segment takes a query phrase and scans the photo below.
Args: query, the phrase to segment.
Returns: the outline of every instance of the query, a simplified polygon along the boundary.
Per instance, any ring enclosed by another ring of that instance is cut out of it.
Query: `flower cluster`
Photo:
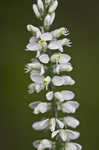
[[[36,52],[36,56],[31,61],[31,62],[26,65],[25,70],[26,73],[30,73],[31,84],[28,86],[28,90],[29,94],[31,94],[35,92],[38,93],[42,92],[42,89],[46,91],[45,99],[47,100],[43,101],[35,101],[30,104],[29,105],[35,115],[42,113],[51,112],[53,108],[54,109],[55,109],[54,113],[55,112],[53,117],[49,118],[45,118],[41,120],[34,123],[33,122],[32,128],[35,130],[39,130],[39,131],[47,129],[50,130],[51,136],[50,140],[48,139],[43,139],[37,140],[33,142],[33,146],[38,150],[50,149],[53,150],[57,149],[57,145],[60,146],[60,150],[81,150],[82,146],[78,144],[70,141],[77,139],[80,135],[80,133],[76,131],[71,130],[71,128],[75,129],[79,124],[79,121],[73,117],[67,115],[66,117],[60,117],[58,116],[59,112],[66,114],[68,114],[75,113],[79,106],[79,104],[77,101],[73,101],[75,95],[72,91],[66,90],[56,91],[57,87],[69,85],[71,86],[75,84],[75,82],[73,78],[67,75],[64,75],[64,72],[71,72],[73,68],[71,63],[70,62],[71,58],[68,54],[64,53],[64,49],[67,45],[67,47],[71,47],[71,41],[67,37],[69,34],[67,28],[63,27],[50,31],[49,30],[55,18],[55,13],[56,9],[58,6],[58,1],[56,0],[37,0],[37,4],[33,4],[33,10],[37,18],[42,22],[43,22],[43,26],[37,27],[36,27],[32,25],[27,25],[27,29],[32,35],[26,47],[26,51]]]

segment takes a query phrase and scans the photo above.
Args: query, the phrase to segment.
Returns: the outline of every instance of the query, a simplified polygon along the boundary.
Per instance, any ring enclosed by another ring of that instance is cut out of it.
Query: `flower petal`
[[[29,106],[30,109],[35,109],[33,108],[37,107],[38,104],[42,102],[40,101],[35,101],[37,102],[30,103]]]
[[[49,124],[49,119],[44,120],[40,121],[39,121],[35,123],[33,123],[32,128],[36,130],[43,130],[47,128]]]
[[[59,127],[62,129],[64,128],[64,123],[58,119],[56,119],[56,121]]]
[[[34,70],[32,72],[31,70],[30,76],[31,80],[36,83],[40,83],[38,84],[42,83],[42,82],[44,78],[43,76],[40,76],[40,73],[38,71]]]
[[[51,149],[52,147],[52,142],[50,140],[44,139],[41,141],[41,143],[44,147],[44,149],[47,148]]]
[[[51,91],[46,94],[46,98],[49,102],[50,101],[53,99],[53,91]]]
[[[66,90],[64,90],[60,92],[64,100],[72,100],[75,96],[75,95],[72,91]]]
[[[65,132],[66,132],[68,141],[78,139],[80,135],[80,133],[76,131],[71,131],[73,130],[66,129]]]
[[[65,150],[77,150],[77,148],[74,144],[70,143],[66,143]]]
[[[52,82],[54,86],[60,86],[64,85],[64,79],[62,77],[58,76],[54,76],[52,79]]]
[[[49,49],[54,50],[61,49],[62,47],[61,43],[57,40],[53,40],[55,41],[51,41],[48,46]]]
[[[62,111],[65,113],[75,113],[77,108],[79,107],[79,103],[75,101],[69,101],[62,104]]]
[[[66,142],[65,150],[81,150],[82,148],[83,147],[79,144],[71,142],[67,143]]]
[[[75,83],[75,81],[69,76],[60,76],[62,77],[64,81],[64,85],[74,85]]]
[[[47,41],[51,41],[52,39],[53,38],[51,33],[47,32],[48,33],[43,33],[40,38],[41,38],[41,40]]]
[[[47,64],[49,61],[49,56],[47,54],[44,54],[40,55],[39,59],[42,63]]]
[[[64,124],[67,126],[74,128],[76,128],[80,123],[78,120],[72,117],[71,117],[67,116],[69,117],[64,117]]]

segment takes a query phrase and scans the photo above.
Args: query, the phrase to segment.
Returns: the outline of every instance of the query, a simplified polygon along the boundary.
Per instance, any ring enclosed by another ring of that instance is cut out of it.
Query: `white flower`
[[[60,28],[55,30],[51,32],[53,37],[54,38],[58,38],[63,35],[65,36],[69,35],[69,33],[67,29],[67,28],[62,27]]]
[[[65,150],[81,150],[82,148],[83,147],[79,144],[71,142],[67,142],[65,145]]]
[[[56,9],[58,6],[58,1],[56,0],[52,2],[51,6],[50,6],[48,11],[49,13],[53,13]]]
[[[35,14],[38,19],[39,17],[40,19],[41,15],[36,4],[33,4],[32,7]]]
[[[44,120],[40,121],[39,121],[35,123],[33,123],[32,128],[36,130],[43,130],[47,128],[49,124],[49,119]]]
[[[40,12],[43,13],[44,13],[44,8],[43,1],[41,0],[37,0],[37,4]]]
[[[49,49],[54,50],[60,50],[58,51],[63,52],[63,46],[66,46],[71,47],[71,43],[69,39],[65,38],[66,39],[58,40],[54,40],[51,42],[50,43],[48,46]]]
[[[74,85],[75,83],[75,82],[71,77],[67,76],[55,76],[52,78],[52,82],[54,86],[58,86],[69,85]]]
[[[67,130],[61,129],[59,130],[57,130],[52,133],[52,137],[53,139],[56,135],[60,134],[59,135],[63,142],[64,140],[64,142],[67,141],[74,140],[78,138],[79,138],[80,134],[79,132],[74,131],[66,129]]]
[[[56,99],[57,99],[61,102],[65,101],[66,100],[72,100],[75,96],[75,94],[71,91],[67,90],[63,90],[63,91],[58,92],[54,92],[56,93],[54,94]]]
[[[53,99],[53,91],[49,91],[51,92],[46,93],[46,98],[49,102],[50,101]]]
[[[53,145],[52,141],[51,141],[47,139],[42,139],[44,140],[38,140],[33,142],[33,146],[36,148],[38,149],[36,150],[43,150],[47,148],[50,149],[52,149]]]
[[[69,117],[64,117],[63,120],[65,127],[70,126],[68,127],[77,128],[75,127],[79,126],[80,122],[76,119],[72,117],[67,116]]]
[[[62,77],[64,81],[64,85],[74,85],[75,83],[75,81],[69,76],[60,76]]]
[[[35,57],[39,57],[40,55],[40,51],[44,49],[44,51],[47,47],[47,45],[46,41],[37,39],[37,38],[33,36],[29,41],[29,43],[26,47],[28,52],[29,51],[37,51],[37,56]]]
[[[63,47],[60,40],[53,40],[53,42],[52,40],[48,46],[49,49],[54,50],[58,50],[62,52],[63,52]]]
[[[32,63],[27,64],[25,69],[26,73],[31,72],[33,70],[38,70],[41,76],[42,75],[45,73],[45,69],[44,66],[35,59],[34,60],[33,58]]]
[[[61,110],[65,113],[75,113],[79,106],[79,103],[75,101],[67,101],[69,102],[62,103],[61,106]]]
[[[66,135],[65,130],[61,129],[59,132],[59,134],[63,142],[65,142],[67,139],[67,133]]]
[[[68,64],[56,64],[56,65],[53,69],[53,73],[58,74],[60,74],[60,72],[64,72],[64,71],[68,72],[72,71],[73,67],[72,67],[71,63],[66,63]]]
[[[50,132],[54,132],[56,128],[56,126],[62,129],[64,128],[64,123],[58,119],[54,118],[50,118],[52,119],[47,119],[43,120],[33,123],[32,128],[36,130],[41,130],[48,129],[48,128],[52,131]]]
[[[47,15],[44,20],[44,26],[46,29],[50,29],[49,28],[52,24],[55,18],[55,13],[51,13],[53,14],[47,14]]]
[[[39,58],[39,59],[42,63],[47,64],[49,61],[49,56],[46,54],[41,54]]]
[[[26,47],[26,50],[29,51],[37,51],[37,56],[35,57],[39,57],[40,55],[41,50],[44,51],[46,51],[47,45],[47,41],[51,41],[52,39],[52,35],[51,34],[47,32],[48,33],[43,33],[41,34],[39,29],[35,27],[34,26],[36,37],[34,36],[31,37],[29,41],[29,43]]]
[[[48,111],[51,107],[51,104],[50,103],[46,103],[39,101],[35,102],[34,102],[30,104],[29,105],[30,108],[33,109],[33,113],[35,114],[44,113]]]
[[[45,88],[46,88],[47,91],[48,88],[49,83],[50,85],[51,80],[50,76],[44,77],[45,76],[40,76],[40,74],[36,71],[31,71],[31,72],[30,76],[32,81],[34,82],[38,89],[40,91]]]
[[[51,58],[51,62],[56,63],[62,64],[66,64],[71,60],[71,56],[70,56],[66,54],[58,53],[56,53],[52,55]]]
[[[54,76],[52,79],[52,82],[54,86],[60,86],[64,85],[64,81],[62,77],[58,76]]]
[[[62,102],[72,100],[75,96],[75,95],[72,91],[66,90],[61,90],[63,91],[53,93],[53,91],[48,91],[50,92],[46,93],[46,98],[49,102],[50,101],[53,99],[54,96],[55,98],[56,99],[60,101],[58,102]]]
[[[31,83],[28,87],[28,93],[31,94],[35,92],[38,93],[45,88],[44,87],[44,86],[38,83]]]
[[[80,135],[80,133],[76,131],[71,131],[73,130],[66,129],[65,131],[67,135],[67,139],[68,141],[78,139]]]
[[[34,26],[29,24],[28,26],[27,24],[27,29],[28,31],[34,33],[32,34],[36,35],[37,39],[38,38],[41,36],[41,32],[40,29]]]

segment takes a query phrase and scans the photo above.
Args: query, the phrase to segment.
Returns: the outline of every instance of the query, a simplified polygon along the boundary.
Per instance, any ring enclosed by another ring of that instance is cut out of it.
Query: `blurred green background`
[[[44,132],[34,132],[31,127],[33,120],[38,119],[31,112],[28,108],[28,104],[33,100],[37,99],[36,95],[32,96],[28,96],[26,87],[30,82],[25,75],[24,79],[23,73],[24,63],[29,62],[31,58],[31,53],[23,53],[26,44],[29,39],[30,35],[26,30],[26,25],[28,24],[39,25],[39,22],[36,20],[32,10],[32,5],[33,1],[31,0],[15,1],[12,0],[8,1],[2,1],[0,4],[0,12],[1,46],[1,61],[0,65],[1,73],[1,83],[0,81],[1,89],[1,105],[0,112],[1,116],[0,127],[0,140],[1,142],[0,149],[5,150],[32,150],[32,140],[38,137],[46,135]],[[77,1],[69,0],[59,0],[60,3],[56,13],[56,19],[52,27],[52,29],[63,26],[67,26],[71,33],[70,37],[72,38],[73,46],[66,52],[72,56],[72,62],[74,66],[74,71],[70,74],[76,79],[77,83],[72,89],[77,95],[77,99],[81,105],[75,116],[80,119],[81,123],[80,127],[77,129],[81,132],[81,136],[78,141],[83,145],[83,149],[90,150],[94,150],[98,149],[99,134],[98,130],[99,124],[99,91],[98,93],[99,85],[99,47],[99,5],[98,1],[83,0],[83,1],[75,0]]]

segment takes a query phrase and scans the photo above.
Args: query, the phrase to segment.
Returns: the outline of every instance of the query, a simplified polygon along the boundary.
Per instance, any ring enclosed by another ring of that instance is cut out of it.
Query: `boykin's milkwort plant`
[[[50,28],[55,18],[55,11],[58,6],[58,1],[56,0],[37,0],[37,4],[33,4],[33,10],[35,14],[36,17],[41,21],[42,25],[43,26],[37,27],[36,27],[32,25],[27,25],[27,29],[30,33],[31,31],[32,36],[29,41],[29,43],[26,47],[26,51],[30,51],[36,54],[35,58],[33,58],[31,62],[26,65],[25,69],[26,73],[30,72],[30,77],[32,81],[32,83],[28,86],[28,90],[29,94],[42,92],[42,89],[46,91],[45,97],[45,101],[39,100],[41,101],[35,101],[30,104],[29,105],[35,115],[42,113],[43,114],[49,111],[52,117],[48,118],[42,118],[42,120],[39,120],[32,125],[33,129],[41,131],[42,130],[49,130],[50,132],[51,138],[50,136],[48,140],[46,137],[43,139],[39,139],[35,141],[33,141],[33,145],[35,149],[40,150],[50,149],[51,150],[81,150],[82,146],[78,144],[71,141],[77,139],[80,135],[80,133],[76,131],[72,130],[72,128],[74,129],[79,125],[79,121],[68,114],[75,113],[78,107],[79,107],[79,103],[76,101],[72,100],[75,96],[75,95],[72,91],[68,90],[66,90],[66,85],[70,85],[71,86],[75,84],[75,82],[70,76],[66,75],[63,75],[67,72],[71,72],[73,68],[70,62],[71,58],[68,54],[64,53],[64,47],[66,50],[66,46],[71,48],[71,42],[67,37],[69,34],[67,28],[63,27],[53,30],[55,31],[50,31]],[[65,86],[65,90],[58,91],[60,86]],[[62,117],[65,113],[66,117]]]

